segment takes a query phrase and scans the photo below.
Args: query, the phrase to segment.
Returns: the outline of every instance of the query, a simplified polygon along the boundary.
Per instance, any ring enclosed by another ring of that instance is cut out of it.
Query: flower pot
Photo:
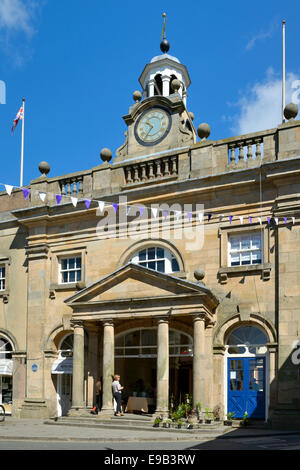
[[[211,419],[206,419],[205,422],[207,424],[211,424]]]
[[[232,426],[232,421],[230,420],[224,420],[224,425],[227,426]]]
[[[159,423],[155,423],[154,422],[153,427],[159,427]]]

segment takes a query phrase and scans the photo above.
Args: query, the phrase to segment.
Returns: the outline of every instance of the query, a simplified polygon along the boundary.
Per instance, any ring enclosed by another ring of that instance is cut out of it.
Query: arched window
[[[130,357],[149,358],[157,357],[157,330],[154,328],[145,328],[123,333],[119,335],[115,338],[115,357],[118,358]],[[169,329],[169,357],[192,356],[193,341],[191,337],[188,335],[179,331]]]
[[[59,349],[61,358],[62,357],[72,357],[73,353],[74,334],[70,334],[69,335],[65,337],[62,341]]]
[[[12,353],[11,353],[13,349],[12,346],[9,341],[4,338],[5,337],[0,337],[0,360],[3,359],[12,359]]]
[[[149,247],[151,248],[146,248],[134,254],[129,261],[159,272],[165,273],[180,272],[179,264],[174,254],[169,250],[165,248],[159,247]]]
[[[226,342],[228,346],[228,354],[243,354],[248,352],[252,354],[263,354],[267,350],[265,346],[268,341],[267,334],[257,327],[253,326],[241,326],[232,331],[228,337]]]
[[[161,74],[157,74],[154,79],[154,95],[162,95],[162,78]]]

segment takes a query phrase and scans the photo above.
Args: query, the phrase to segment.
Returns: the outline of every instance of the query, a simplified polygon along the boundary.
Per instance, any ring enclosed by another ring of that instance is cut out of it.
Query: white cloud
[[[266,75],[266,79],[262,82],[258,82],[251,86],[248,92],[244,92],[244,95],[235,105],[239,107],[239,111],[235,116],[235,124],[232,130],[236,135],[244,134],[277,127],[282,121],[281,109],[282,103],[282,84],[281,77],[275,74],[273,70],[269,69]],[[299,105],[300,101],[300,76],[293,73],[288,73],[286,79],[286,104],[292,101]]]
[[[252,49],[255,45],[256,42],[262,40],[272,37],[274,30],[277,29],[277,25],[273,23],[269,26],[268,30],[262,31],[254,36],[251,40],[247,42],[246,49],[248,50]]]
[[[0,0],[0,29],[7,31],[16,31],[23,32],[27,35],[32,35],[33,31],[32,21],[33,17],[33,13],[35,8],[35,3],[32,1],[10,0]]]

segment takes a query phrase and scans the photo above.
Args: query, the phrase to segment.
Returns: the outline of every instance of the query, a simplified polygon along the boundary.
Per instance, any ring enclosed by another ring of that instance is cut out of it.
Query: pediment
[[[131,263],[130,263],[65,300],[68,305],[75,306],[76,304],[102,302],[116,301],[132,299],[150,298],[173,297],[188,295],[197,295],[201,296],[205,295],[212,296],[211,292],[207,289],[196,284],[175,277],[167,274],[162,273]]]

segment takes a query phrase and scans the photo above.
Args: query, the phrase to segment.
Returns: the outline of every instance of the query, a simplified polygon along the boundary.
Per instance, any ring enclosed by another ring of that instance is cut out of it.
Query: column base
[[[156,409],[155,413],[154,414],[155,419],[157,417],[162,417],[163,419],[167,419],[169,416],[169,411],[167,410],[162,410]]]
[[[41,399],[36,399],[26,398],[23,402],[20,412],[20,418],[26,419],[30,418],[31,419],[46,419],[50,417],[50,412],[48,408],[45,400]]]
[[[92,408],[88,408],[85,406],[72,406],[70,410],[68,411],[67,416],[74,417],[85,416],[89,415]]]

